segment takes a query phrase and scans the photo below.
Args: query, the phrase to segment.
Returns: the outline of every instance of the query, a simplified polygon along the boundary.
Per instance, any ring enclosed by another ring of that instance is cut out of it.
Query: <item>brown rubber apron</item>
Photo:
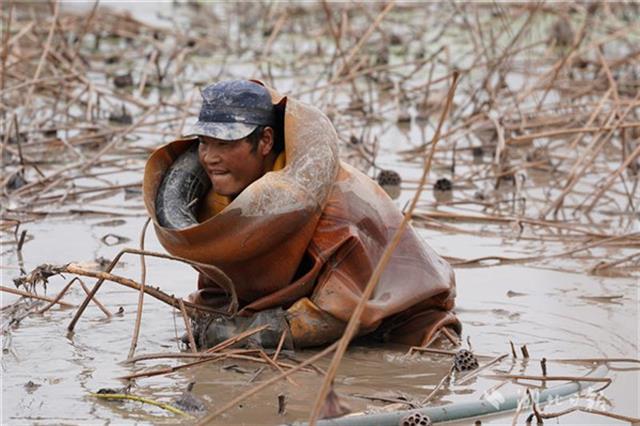
[[[221,212],[208,220],[185,229],[168,229],[159,225],[155,213],[156,193],[168,168],[195,140],[178,140],[160,148],[152,154],[146,165],[144,180],[144,200],[160,242],[171,254],[220,268],[232,279],[241,308],[240,315],[281,306],[287,309],[295,345],[299,347],[323,344],[339,337],[384,249],[402,220],[402,216],[393,202],[376,183],[338,158],[336,131],[324,114],[314,107],[272,92],[273,103],[283,107],[286,166],[281,170],[267,173],[250,185]],[[407,228],[362,315],[361,335],[376,330],[383,338],[409,344],[419,344],[429,339],[440,326],[447,325],[459,329],[459,324],[452,312],[455,294],[455,281],[451,267],[423,242],[412,227]],[[228,301],[227,293],[206,270],[200,269],[199,290],[190,296],[193,302],[219,307]]]

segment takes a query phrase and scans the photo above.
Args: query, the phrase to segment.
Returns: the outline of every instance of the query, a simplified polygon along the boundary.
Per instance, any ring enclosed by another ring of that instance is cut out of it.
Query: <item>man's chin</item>
[[[235,188],[231,186],[223,179],[211,179],[213,188],[216,193],[222,196],[230,197],[234,198],[240,191],[235,190]]]

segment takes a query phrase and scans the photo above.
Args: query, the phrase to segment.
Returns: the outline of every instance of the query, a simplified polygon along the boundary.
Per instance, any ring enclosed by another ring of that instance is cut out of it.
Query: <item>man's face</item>
[[[228,141],[202,136],[199,142],[199,158],[212,183],[214,189],[217,193],[234,198],[249,185],[260,177],[266,172],[264,158],[259,149],[254,149],[253,145],[246,138],[234,141]]]

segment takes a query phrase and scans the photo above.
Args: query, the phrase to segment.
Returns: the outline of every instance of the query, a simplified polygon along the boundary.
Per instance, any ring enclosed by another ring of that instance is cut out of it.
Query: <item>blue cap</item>
[[[230,80],[220,82],[207,86],[201,93],[203,99],[198,121],[190,130],[185,137],[198,136],[206,136],[223,140],[236,140],[241,139],[249,135],[259,126],[274,126],[275,116],[270,94],[264,86],[248,80]]]

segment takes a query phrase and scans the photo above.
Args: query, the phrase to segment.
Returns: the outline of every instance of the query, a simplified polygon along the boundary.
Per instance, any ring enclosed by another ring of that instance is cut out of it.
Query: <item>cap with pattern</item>
[[[241,139],[249,135],[259,126],[274,126],[275,119],[274,110],[268,90],[260,84],[246,80],[229,80],[219,82],[206,87],[201,93],[203,99],[198,121],[185,136],[187,137],[206,136],[223,140],[236,140]]]

